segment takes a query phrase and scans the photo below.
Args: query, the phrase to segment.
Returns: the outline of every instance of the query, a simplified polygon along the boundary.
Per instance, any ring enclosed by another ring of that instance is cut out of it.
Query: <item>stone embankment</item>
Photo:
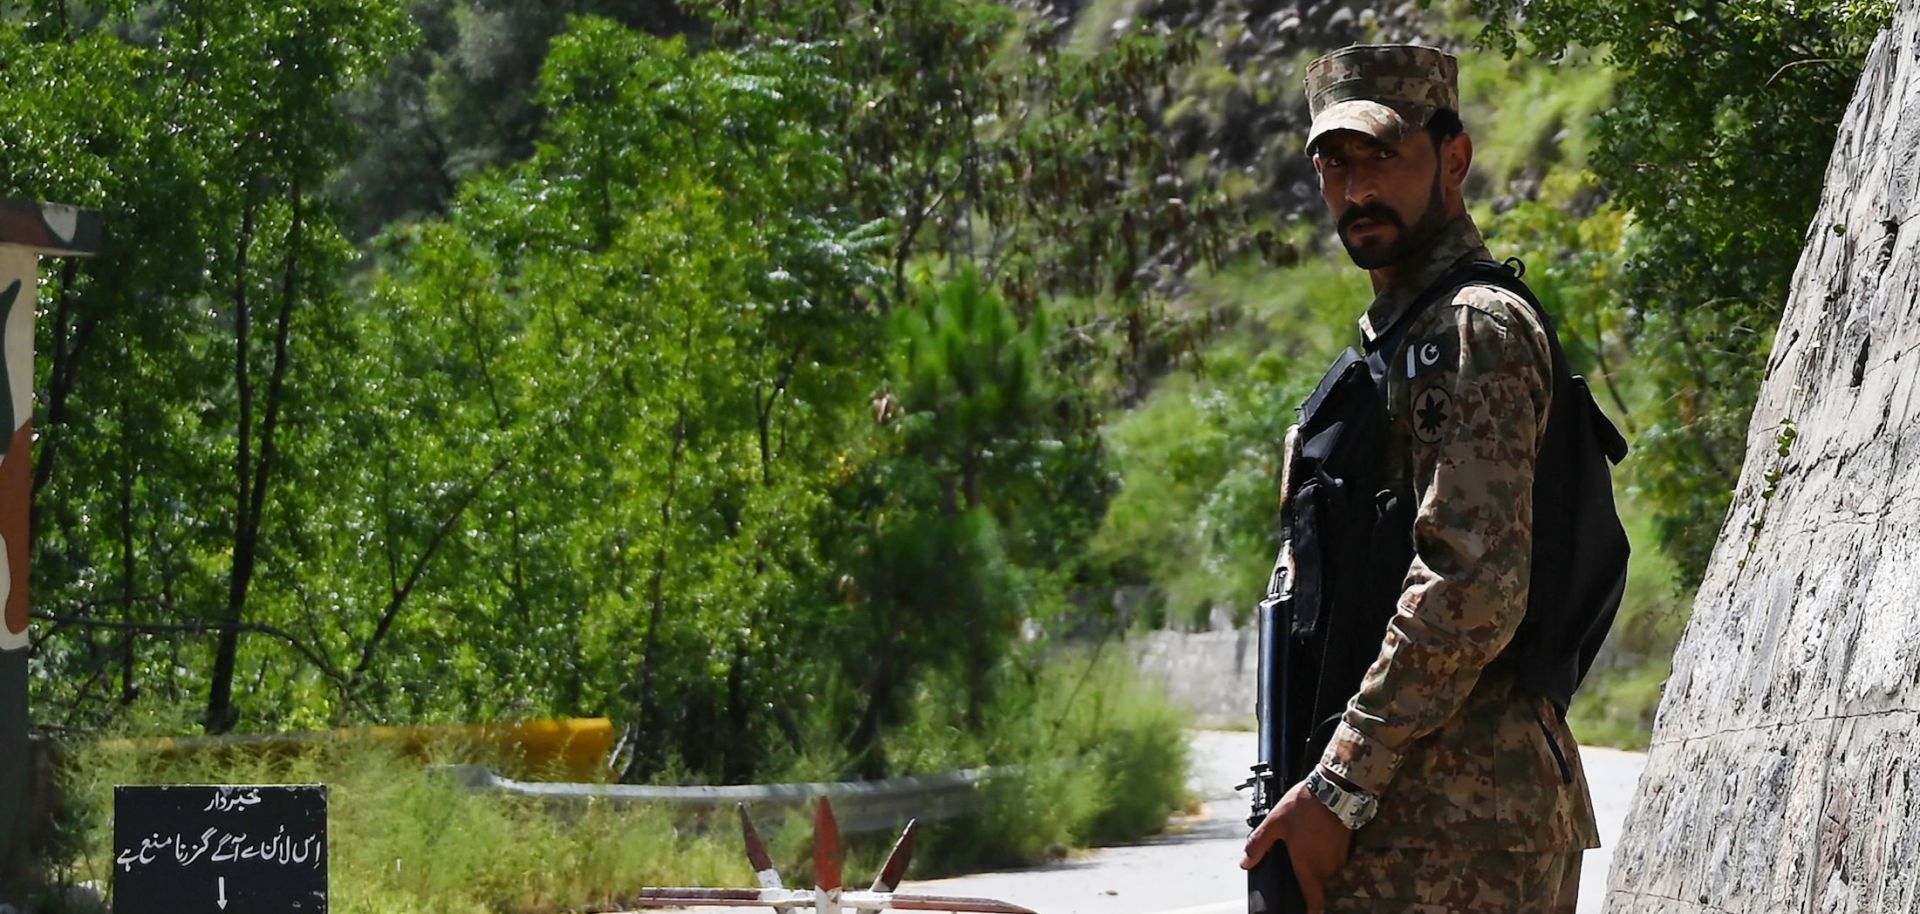
[[[1647,767],[1610,874],[1607,911],[1614,913],[1920,912],[1920,581],[1920,234],[1920,0],[1901,0],[1894,24],[1875,45],[1832,154],[1823,199],[1808,236],[1750,428],[1745,469],[1662,700]]]

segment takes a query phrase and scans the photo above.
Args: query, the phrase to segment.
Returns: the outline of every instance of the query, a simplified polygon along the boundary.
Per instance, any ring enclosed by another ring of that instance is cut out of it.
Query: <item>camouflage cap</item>
[[[1310,153],[1316,141],[1329,130],[1350,129],[1395,142],[1425,126],[1436,110],[1458,110],[1458,60],[1452,55],[1434,48],[1414,45],[1355,45],[1326,54],[1307,65],[1305,89],[1313,118],[1305,146]]]

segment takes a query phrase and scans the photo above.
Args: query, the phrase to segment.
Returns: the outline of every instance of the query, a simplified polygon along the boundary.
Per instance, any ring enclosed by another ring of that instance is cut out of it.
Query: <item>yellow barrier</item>
[[[578,781],[597,781],[605,778],[607,759],[615,737],[612,722],[605,718],[576,718],[572,719],[462,725],[380,726],[323,732],[144,739],[131,742],[130,747],[163,754],[179,752],[247,748],[270,752],[289,751],[324,740],[369,740],[396,745],[402,752],[427,761],[434,747],[460,743],[493,752],[500,760],[514,762],[511,767],[538,777],[558,777]]]
[[[458,741],[491,750],[504,759],[517,760],[520,769],[543,777],[563,774],[572,780],[597,780],[604,777],[607,758],[614,740],[613,724],[606,717],[509,723],[371,728],[373,739],[398,741],[408,753],[424,759],[435,745]]]

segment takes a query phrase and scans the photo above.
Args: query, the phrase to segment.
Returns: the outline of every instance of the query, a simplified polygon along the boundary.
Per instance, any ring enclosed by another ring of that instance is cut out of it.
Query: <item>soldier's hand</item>
[[[1279,842],[1284,843],[1309,911],[1316,914],[1325,910],[1326,883],[1346,860],[1351,848],[1352,834],[1326,806],[1309,794],[1302,783],[1294,785],[1249,837],[1241,867],[1250,870]]]

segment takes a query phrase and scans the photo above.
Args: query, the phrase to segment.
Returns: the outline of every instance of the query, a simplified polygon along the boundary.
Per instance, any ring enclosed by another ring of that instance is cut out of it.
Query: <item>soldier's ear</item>
[[[1471,166],[1473,149],[1471,136],[1463,131],[1444,142],[1441,149],[1442,165],[1448,186],[1456,189],[1462,187]]]

